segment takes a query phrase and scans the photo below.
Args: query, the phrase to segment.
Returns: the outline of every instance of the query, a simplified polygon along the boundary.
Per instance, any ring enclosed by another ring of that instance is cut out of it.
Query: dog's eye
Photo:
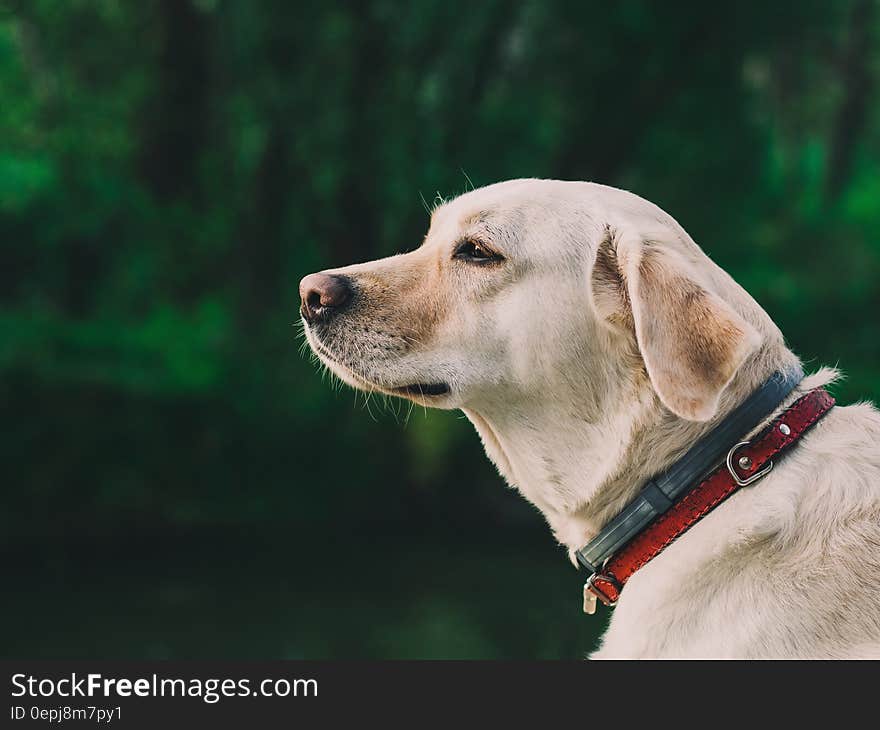
[[[480,264],[500,261],[504,258],[480,243],[469,239],[461,242],[456,247],[453,256],[454,258]]]

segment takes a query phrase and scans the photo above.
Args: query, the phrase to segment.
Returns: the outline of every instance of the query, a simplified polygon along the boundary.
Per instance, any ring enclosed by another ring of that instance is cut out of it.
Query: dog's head
[[[563,401],[574,392],[594,392],[597,400],[613,383],[626,382],[652,390],[669,410],[686,419],[703,422],[715,414],[721,392],[764,337],[779,335],[762,310],[731,279],[708,259],[671,217],[652,204],[629,193],[595,184],[537,180],[514,180],[472,191],[436,208],[423,244],[411,253],[310,275],[301,281],[302,315],[309,344],[335,374],[351,386],[405,397],[433,407],[478,409],[498,402],[511,409],[536,396]]]

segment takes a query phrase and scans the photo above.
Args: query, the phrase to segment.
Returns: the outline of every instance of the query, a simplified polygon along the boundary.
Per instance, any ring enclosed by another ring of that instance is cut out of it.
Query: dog
[[[798,370],[800,363],[769,316],[729,275],[716,265],[669,214],[633,193],[593,183],[520,178],[474,190],[435,207],[423,245],[409,253],[305,276],[300,285],[306,339],[320,360],[345,383],[359,389],[403,397],[423,406],[464,411],[500,474],[542,513],[553,533],[572,557],[631,501],[648,479],[664,470],[703,437],[774,372]],[[831,658],[880,657],[880,415],[870,403],[833,407],[760,482],[738,490],[636,572],[623,590],[595,658]],[[756,432],[806,392],[833,382],[838,371],[824,367],[806,377],[752,432]]]

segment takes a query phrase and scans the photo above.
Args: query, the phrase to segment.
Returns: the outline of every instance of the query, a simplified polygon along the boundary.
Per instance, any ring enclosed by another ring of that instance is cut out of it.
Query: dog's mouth
[[[413,398],[435,398],[447,395],[451,392],[450,384],[440,381],[415,383],[402,386],[392,386],[379,383],[346,365],[323,343],[317,337],[311,336],[310,341],[315,351],[327,364],[343,371],[360,388],[369,390],[375,388],[397,396]]]
[[[428,396],[435,397],[445,395],[450,392],[450,388],[448,384],[441,382],[435,383],[419,383],[401,387],[393,388],[393,392],[408,396],[424,397]]]

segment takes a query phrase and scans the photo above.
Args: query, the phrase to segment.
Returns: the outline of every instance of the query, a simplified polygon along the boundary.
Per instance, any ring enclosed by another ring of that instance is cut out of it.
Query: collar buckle
[[[756,481],[764,476],[771,471],[773,464],[772,460],[768,461],[766,466],[752,475],[744,479],[739,476],[733,463],[735,453],[742,447],[750,444],[750,441],[742,441],[733,446],[729,451],[726,458],[726,466],[731,476],[739,486],[746,486]]]

